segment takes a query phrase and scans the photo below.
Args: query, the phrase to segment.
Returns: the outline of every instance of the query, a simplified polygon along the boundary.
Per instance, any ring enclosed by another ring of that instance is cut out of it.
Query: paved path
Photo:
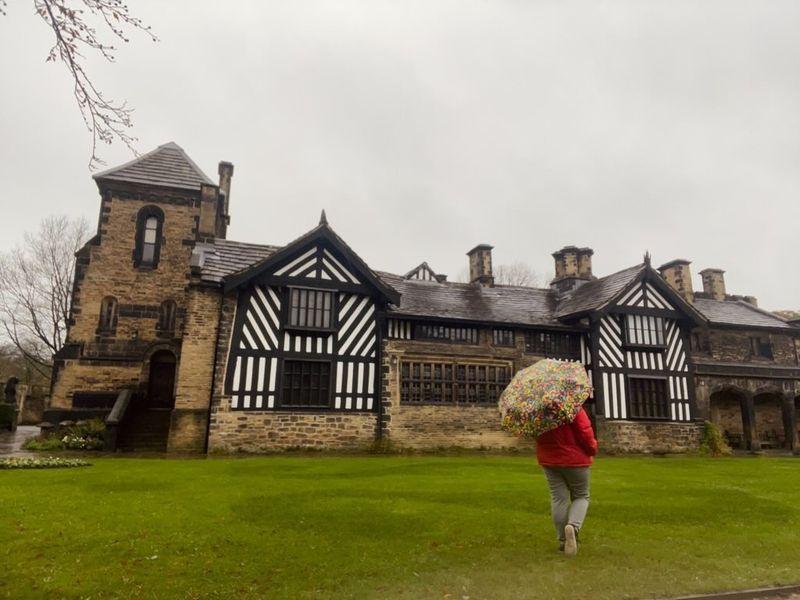
[[[33,454],[22,450],[22,445],[29,439],[39,434],[39,428],[36,426],[19,426],[15,432],[10,432],[6,430],[0,431],[0,457],[17,456],[36,456]]]

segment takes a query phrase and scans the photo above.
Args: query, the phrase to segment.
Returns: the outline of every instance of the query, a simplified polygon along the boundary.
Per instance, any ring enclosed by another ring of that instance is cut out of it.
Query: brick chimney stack
[[[493,246],[486,244],[480,244],[475,247],[466,254],[469,258],[470,283],[477,283],[484,287],[494,287],[494,280],[492,268],[492,257],[491,253]]]
[[[713,299],[722,301],[726,299],[726,289],[724,277],[725,270],[713,268],[707,268],[700,272],[702,279],[704,293]]]
[[[661,275],[668,284],[689,303],[693,303],[694,299],[690,267],[691,261],[683,259],[676,259],[662,265],[658,269]]]
[[[586,282],[594,279],[592,272],[592,263],[593,249],[586,247],[580,248],[576,246],[566,246],[552,254],[555,262],[555,276],[550,285],[560,293],[565,293],[571,291]]]

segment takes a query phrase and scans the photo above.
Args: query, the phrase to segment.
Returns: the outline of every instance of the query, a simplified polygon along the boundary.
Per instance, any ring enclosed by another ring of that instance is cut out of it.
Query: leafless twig
[[[90,170],[104,164],[97,152],[98,142],[109,144],[116,139],[122,142],[136,155],[135,138],[128,132],[132,127],[132,109],[124,102],[117,102],[107,99],[91,80],[84,67],[82,50],[88,49],[99,52],[108,62],[114,62],[115,47],[102,42],[96,29],[90,25],[90,19],[99,20],[118,39],[126,43],[130,41],[125,32],[129,30],[141,30],[154,41],[158,41],[148,25],[130,14],[128,6],[121,0],[34,0],[36,12],[54,32],[55,42],[46,60],[63,62],[72,76],[73,82],[73,93],[86,126],[92,135]],[[0,0],[0,13],[4,12],[5,0]]]

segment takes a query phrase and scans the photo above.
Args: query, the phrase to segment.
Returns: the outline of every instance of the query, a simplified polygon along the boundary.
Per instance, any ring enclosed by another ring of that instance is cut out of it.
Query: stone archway
[[[758,439],[763,449],[783,448],[786,441],[786,433],[784,427],[783,407],[783,396],[781,392],[769,390],[754,394],[754,401],[755,425]]]
[[[742,414],[742,404],[746,396],[746,391],[733,387],[726,387],[711,393],[709,399],[710,421],[718,427],[732,448],[743,449],[747,447],[747,439]]]

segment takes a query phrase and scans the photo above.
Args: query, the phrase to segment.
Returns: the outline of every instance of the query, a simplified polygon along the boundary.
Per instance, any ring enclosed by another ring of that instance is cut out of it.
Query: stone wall
[[[56,358],[50,406],[70,409],[72,394],[77,391],[115,391],[123,387],[142,387],[146,381],[149,355],[159,349],[168,349],[179,357],[184,314],[187,307],[185,290],[189,281],[189,260],[196,237],[196,222],[199,212],[199,193],[143,188],[136,189],[120,184],[112,188],[102,183],[99,232],[80,253],[73,294],[67,346]],[[138,211],[147,205],[158,205],[164,214],[159,262],[155,268],[135,267],[133,259]],[[114,296],[118,302],[118,316],[116,330],[110,334],[98,332],[101,301],[107,296]],[[174,332],[157,331],[159,307],[164,300],[175,300],[177,309]]]
[[[703,431],[703,424],[695,422],[687,423],[668,422],[620,421],[597,419],[597,434],[600,451],[608,453],[681,453],[697,451],[699,449]]]
[[[222,294],[220,289],[196,285],[190,288],[187,295],[187,313],[184,326],[181,361],[177,375],[175,407],[173,411],[168,445],[169,451],[202,451],[205,447],[208,412],[211,399],[212,383],[214,376],[216,347]]]
[[[524,353],[524,337],[518,330],[515,347],[496,347],[491,342],[492,329],[480,329],[478,345],[462,345],[446,343],[399,340],[385,340],[383,348],[382,382],[383,402],[383,421],[384,435],[398,448],[433,449],[441,447],[496,448],[529,447],[534,446],[533,442],[522,440],[501,430],[499,413],[495,405],[432,404],[422,405],[402,403],[400,399],[400,366],[403,360],[426,360],[437,361],[459,359],[478,364],[503,364],[512,366],[512,373],[539,360],[544,357]]]
[[[223,409],[214,413],[209,441],[209,451],[240,452],[250,452],[254,453],[302,448],[323,449],[364,449],[375,440],[377,420],[375,413],[362,413],[291,411],[232,411]]]
[[[782,444],[785,439],[785,433],[782,408],[782,397],[774,395],[760,395],[755,397],[754,402],[756,431],[760,440],[764,442]]]
[[[236,292],[225,295],[222,302],[216,348],[213,394],[210,415],[208,445],[209,452],[249,452],[254,453],[303,448],[332,450],[347,449],[364,449],[377,438],[377,414],[373,412],[315,411],[287,410],[233,411],[230,406],[230,397],[224,394],[225,371],[236,308]]]
[[[797,353],[795,346],[795,339],[788,335],[755,330],[723,329],[699,329],[694,332],[700,337],[702,345],[706,346],[706,351],[702,352],[693,349],[699,357],[708,358],[723,362],[749,362],[766,365],[773,364],[785,366],[798,366]],[[765,341],[769,339],[771,341],[774,360],[767,359],[752,355],[751,342],[751,337],[758,337]]]

